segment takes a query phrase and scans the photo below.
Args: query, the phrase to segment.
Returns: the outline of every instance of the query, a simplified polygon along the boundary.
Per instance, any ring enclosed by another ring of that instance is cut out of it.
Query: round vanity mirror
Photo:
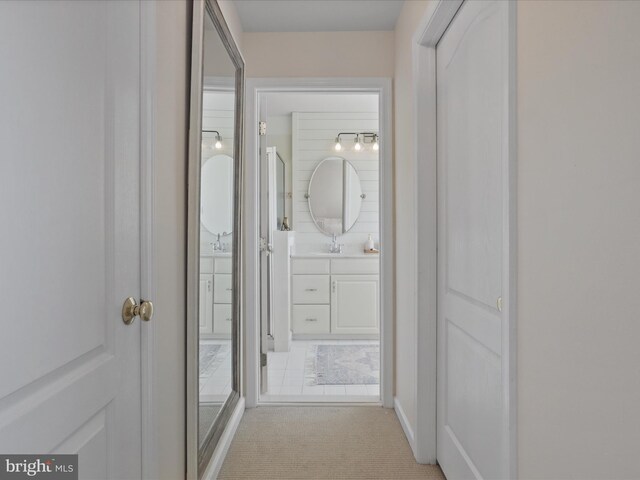
[[[340,235],[350,230],[357,220],[360,213],[363,195],[359,177],[353,165],[343,158],[335,156],[326,158],[317,166],[312,175],[307,196],[312,219],[319,230],[327,235]]]
[[[206,160],[201,171],[201,222],[208,231],[215,235],[228,235],[232,233],[233,225],[233,159],[227,155],[216,155]]]

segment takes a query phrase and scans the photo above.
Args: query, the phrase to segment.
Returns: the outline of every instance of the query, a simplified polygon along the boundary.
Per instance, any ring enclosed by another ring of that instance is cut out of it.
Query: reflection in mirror
[[[359,176],[352,164],[342,157],[329,157],[321,161],[313,172],[309,186],[308,197],[309,207],[313,221],[319,230],[328,235],[338,235],[348,232],[353,226],[359,217],[363,196]]]
[[[201,221],[204,228],[203,237],[207,238],[206,232],[214,235],[217,243],[212,244],[214,252],[219,250],[226,251],[229,238],[232,232],[233,216],[233,159],[227,155],[214,155],[204,161],[201,172]],[[224,236],[224,242],[220,238]]]
[[[200,171],[200,279],[198,315],[199,321],[199,388],[198,433],[200,455],[207,450],[216,426],[216,421],[225,403],[235,388],[233,380],[233,344],[232,331],[233,265],[234,173],[235,81],[236,69],[209,15],[205,13],[203,65],[202,124]]]
[[[285,214],[285,168],[285,164],[280,154],[276,152],[277,157],[276,166],[276,186],[277,190],[276,195],[276,201],[277,229],[282,230],[282,224]]]

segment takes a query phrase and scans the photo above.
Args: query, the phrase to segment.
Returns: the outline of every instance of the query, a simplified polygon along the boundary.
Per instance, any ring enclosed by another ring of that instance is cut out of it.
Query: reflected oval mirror
[[[215,155],[206,160],[201,171],[201,223],[211,234],[224,236],[232,233],[233,225],[233,159],[227,155]]]
[[[363,196],[359,176],[353,165],[344,158],[335,156],[336,157],[328,157],[321,161],[314,171],[309,184],[308,199],[311,216],[317,228],[327,235],[338,235],[348,232],[359,218]]]

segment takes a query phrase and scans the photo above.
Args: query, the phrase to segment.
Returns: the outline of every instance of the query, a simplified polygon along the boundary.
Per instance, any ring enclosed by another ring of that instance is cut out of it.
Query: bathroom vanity
[[[222,252],[211,255],[201,255],[200,260],[199,307],[199,326],[201,335],[206,335],[215,338],[229,338],[232,326],[232,258],[231,253]]]
[[[291,256],[291,296],[292,330],[294,338],[338,338],[342,335],[347,335],[351,338],[377,338],[379,334],[379,255],[354,254],[300,254]]]

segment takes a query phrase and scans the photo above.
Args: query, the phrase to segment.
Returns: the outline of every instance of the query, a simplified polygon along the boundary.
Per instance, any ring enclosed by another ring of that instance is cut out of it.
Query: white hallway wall
[[[159,479],[173,480],[184,477],[185,467],[185,297],[186,267],[186,174],[191,15],[190,3],[181,1],[156,2],[156,90],[155,99],[156,117],[154,174],[155,194],[154,200],[155,272],[156,298],[152,299],[157,309],[153,319],[155,356],[154,375],[155,437],[157,450],[156,471]]]
[[[248,77],[394,77],[394,33],[389,31],[364,32],[292,32],[276,33],[244,32],[242,39],[242,51],[245,59]]]
[[[414,114],[412,50],[412,36],[428,5],[428,0],[406,1],[398,19],[395,32],[394,97],[394,136],[395,164],[396,281],[396,400],[406,417],[408,427],[415,432],[416,418],[416,377],[417,373],[416,356],[416,304],[417,300],[416,279],[416,268],[415,189]]]
[[[521,478],[640,478],[640,347],[640,136],[637,129],[640,124],[640,1],[534,1],[518,2],[518,207],[519,264],[518,293],[518,414],[519,470]]]

